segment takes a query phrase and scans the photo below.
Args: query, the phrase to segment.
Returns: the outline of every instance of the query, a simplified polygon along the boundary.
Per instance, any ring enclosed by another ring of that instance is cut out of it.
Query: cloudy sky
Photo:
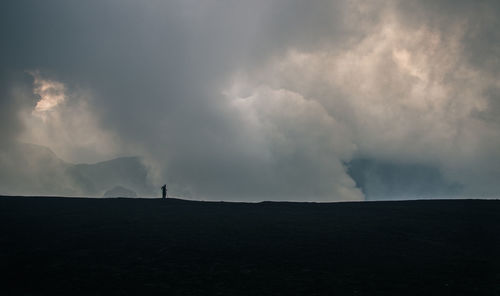
[[[123,156],[140,155],[149,170],[149,177],[155,186],[166,182],[173,194],[195,198],[221,200],[293,200],[316,201],[365,200],[367,192],[349,173],[349,163],[356,159],[367,159],[397,168],[430,167],[446,184],[459,184],[461,196],[494,196],[500,192],[500,36],[499,5],[497,1],[466,1],[328,0],[306,1],[284,0],[228,1],[218,0],[127,1],[15,0],[0,3],[0,134],[3,147],[15,142],[32,143],[48,147],[60,158],[69,163],[93,163]],[[3,166],[3,175],[9,174],[13,167]]]

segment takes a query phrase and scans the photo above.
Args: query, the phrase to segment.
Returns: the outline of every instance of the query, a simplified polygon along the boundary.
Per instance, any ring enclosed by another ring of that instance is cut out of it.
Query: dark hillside
[[[315,204],[311,203],[277,203],[267,202],[258,204],[203,202],[176,200],[35,198],[3,197],[0,201],[0,231],[1,294],[78,294],[93,295],[162,293],[166,295],[450,295],[500,295],[500,202],[481,200],[411,201]]]

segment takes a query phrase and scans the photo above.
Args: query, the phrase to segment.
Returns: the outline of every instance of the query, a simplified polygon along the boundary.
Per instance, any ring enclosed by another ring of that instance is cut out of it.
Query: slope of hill
[[[0,194],[21,195],[31,195],[35,192],[41,195],[91,196],[102,196],[106,191],[120,185],[143,195],[151,195],[154,191],[148,177],[148,171],[139,157],[123,157],[93,164],[74,164],[66,162],[57,157],[49,148],[37,145],[22,143],[16,143],[7,147],[0,148]]]
[[[451,200],[317,204],[311,203],[276,203],[268,202],[256,204],[188,201],[175,200],[34,198],[2,197],[0,201],[0,270],[0,294],[33,294],[111,295],[124,294],[207,295],[468,295],[500,295],[500,217],[500,200]]]
[[[152,193],[151,186],[148,180],[148,171],[141,162],[140,158],[136,157],[123,157],[93,164],[78,164],[67,167],[66,172],[73,182],[79,185],[83,194],[94,196],[102,196],[104,192],[118,186],[124,186],[143,195]]]
[[[77,194],[78,188],[68,181],[65,171],[71,164],[67,163],[60,159],[48,148],[37,145],[21,143],[14,143],[0,149],[0,194],[18,194],[22,195],[36,192],[41,195],[48,195],[56,193],[60,195],[72,195]]]

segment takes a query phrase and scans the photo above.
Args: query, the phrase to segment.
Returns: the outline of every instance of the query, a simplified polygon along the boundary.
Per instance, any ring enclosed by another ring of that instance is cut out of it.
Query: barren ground
[[[500,295],[500,201],[472,200],[449,200],[318,204],[310,203],[261,203],[255,204],[183,201],[179,200],[54,198],[40,197],[0,197],[0,261],[1,275],[0,295],[31,294],[100,295],[123,294],[208,295],[488,295]]]

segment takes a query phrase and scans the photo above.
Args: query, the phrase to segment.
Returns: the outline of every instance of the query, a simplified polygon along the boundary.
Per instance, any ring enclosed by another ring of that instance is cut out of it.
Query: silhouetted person
[[[162,192],[162,199],[165,199],[167,196],[167,187],[165,183],[161,188]]]

